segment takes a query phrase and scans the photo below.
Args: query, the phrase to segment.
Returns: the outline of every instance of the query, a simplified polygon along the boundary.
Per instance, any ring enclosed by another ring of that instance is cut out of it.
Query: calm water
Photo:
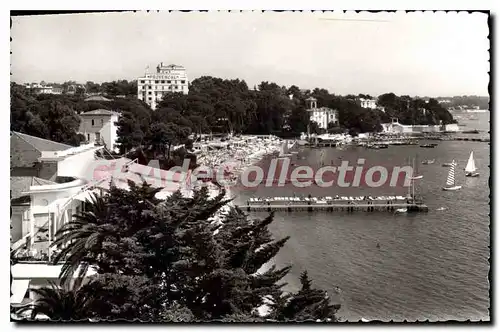
[[[381,212],[375,213],[358,212],[352,213],[306,213],[277,213],[270,230],[278,237],[292,236],[275,261],[278,266],[293,263],[292,273],[285,278],[291,291],[299,286],[298,277],[303,269],[307,269],[315,285],[324,289],[343,306],[338,315],[343,319],[353,321],[363,318],[387,321],[416,320],[489,320],[489,245],[490,241],[489,222],[489,144],[477,142],[441,142],[434,150],[415,147],[392,146],[385,150],[371,150],[355,148],[345,150],[325,149],[325,160],[337,160],[339,156],[353,164],[359,158],[366,158],[367,163],[386,165],[404,165],[408,157],[418,155],[419,159],[436,159],[435,165],[419,165],[418,170],[424,177],[417,189],[430,209],[427,214],[399,215]],[[368,191],[352,188],[325,188],[312,187],[306,192],[315,195],[351,195],[405,193],[406,189],[379,188]],[[251,192],[241,191],[236,201],[243,202],[251,196],[283,196],[298,193],[292,186],[282,188],[259,188]],[[442,191],[448,170],[440,165],[453,159],[458,162],[457,183],[463,185],[462,190],[451,192]],[[321,150],[302,149],[293,159],[295,163],[318,166]],[[471,129],[489,130],[489,113],[474,113],[475,120],[460,120]],[[477,166],[481,175],[477,178],[466,178],[463,171],[470,152],[474,151]],[[335,294],[335,285],[342,290],[340,294]],[[264,166],[270,162],[268,158],[260,163]],[[445,211],[436,211],[441,207],[446,207]],[[264,215],[255,213],[251,216],[259,217]]]

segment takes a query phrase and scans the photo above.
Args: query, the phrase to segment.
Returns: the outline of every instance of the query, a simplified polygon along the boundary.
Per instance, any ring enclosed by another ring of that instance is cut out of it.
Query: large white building
[[[181,92],[187,95],[189,89],[188,85],[189,83],[185,67],[172,64],[170,65],[164,65],[161,62],[157,67],[155,73],[149,73],[147,70],[143,77],[138,78],[138,90],[137,95],[139,100],[142,100],[148,104],[153,109],[157,107],[158,102],[162,100],[164,94],[174,92]]]
[[[325,107],[317,108],[317,98],[309,97],[306,101],[308,107],[307,111],[309,112],[310,117],[310,121],[313,121],[317,123],[319,127],[323,129],[327,129],[329,123],[333,123],[338,124],[338,111],[336,110]]]
[[[99,109],[86,112],[80,114],[81,120],[79,129],[79,133],[84,135],[88,143],[95,143],[99,145],[105,145],[106,148],[111,151],[117,151],[117,132],[118,128],[116,124],[120,113],[103,109]]]

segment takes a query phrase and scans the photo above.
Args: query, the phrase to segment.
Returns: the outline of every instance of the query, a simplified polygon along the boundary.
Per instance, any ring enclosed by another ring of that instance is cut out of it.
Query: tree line
[[[115,320],[151,322],[189,322],[220,321],[224,322],[311,321],[335,322],[339,305],[332,305],[325,291],[313,287],[312,282],[305,271],[301,274],[301,288],[293,292],[283,292],[283,278],[289,273],[291,266],[278,267],[269,264],[289,238],[274,239],[268,228],[273,219],[273,214],[262,220],[251,220],[239,209],[232,207],[224,214],[219,211],[229,203],[223,190],[215,197],[210,198],[206,188],[195,191],[192,198],[187,198],[176,192],[164,201],[154,197],[162,189],[154,189],[145,183],[139,186],[129,181],[130,191],[113,187],[103,197],[94,197],[89,209],[74,216],[74,220],[63,226],[56,234],[53,246],[59,248],[53,263],[63,263],[59,282],[35,291],[39,297],[33,304],[14,309],[17,314],[31,313],[32,317],[42,314],[54,320]],[[84,279],[90,267],[98,273]],[[221,219],[214,219],[218,213]]]
[[[137,94],[137,80],[127,81],[129,80],[117,80],[109,82],[97,83],[88,80],[84,85],[71,80],[61,83],[56,83],[41,81],[39,85],[46,86],[50,86],[62,89],[63,94],[70,94],[79,96],[83,96],[86,94],[100,94],[112,97],[117,96],[133,96]]]

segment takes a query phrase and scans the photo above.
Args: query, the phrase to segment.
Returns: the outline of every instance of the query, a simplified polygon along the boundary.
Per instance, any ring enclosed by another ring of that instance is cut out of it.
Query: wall
[[[55,226],[61,224],[59,223],[69,221],[69,216],[60,214],[63,205],[67,202],[66,199],[74,196],[82,187],[82,181],[78,180],[68,184],[64,184],[68,187],[60,184],[49,186],[38,186],[38,188],[45,187],[60,188],[60,190],[33,192],[30,194],[31,200],[30,208],[26,215],[30,221],[23,223],[22,234],[24,236],[32,232],[36,232],[38,228],[33,228],[32,225],[40,226],[39,223],[45,224],[47,221],[50,213],[54,215],[52,221],[52,235],[59,229]],[[65,209],[71,209],[71,214],[76,213],[77,209],[82,207],[82,202],[78,200],[74,199]],[[33,248],[46,252],[48,244],[48,242],[40,242]],[[48,237],[48,232],[39,233],[45,239]],[[32,240],[32,245],[34,245],[37,240],[37,235]],[[31,187],[31,191],[37,187]],[[66,217],[66,219],[61,220],[62,217]]]
[[[20,205],[18,206],[12,206],[12,211],[11,224],[12,228],[10,232],[11,232],[11,242],[13,243],[19,240],[23,235],[23,227],[26,228],[27,226],[27,213],[29,209],[29,205]],[[23,213],[24,215],[25,218],[23,218]]]
[[[88,178],[93,171],[91,167],[95,161],[95,153],[96,149],[89,149],[91,150],[81,152],[71,156],[65,157],[65,159],[58,161],[57,172],[57,176],[63,176],[81,178]]]
[[[115,148],[117,137],[117,127],[114,123],[118,121],[118,116],[114,115],[112,116],[111,116],[108,122],[104,124],[104,125],[100,132],[103,140],[106,145],[106,148],[111,151],[112,150],[117,150],[116,146]]]
[[[58,166],[57,162],[45,162],[45,161],[40,164],[40,169],[38,173],[38,177],[39,177],[46,180],[56,181],[55,180],[58,174]]]
[[[87,134],[90,134],[90,142],[95,142],[95,133],[99,133],[106,124],[110,119],[111,115],[81,115],[81,120],[79,129],[79,133],[83,134],[87,139]],[[92,120],[94,120],[94,125],[92,125]],[[102,119],[102,124],[100,123]]]

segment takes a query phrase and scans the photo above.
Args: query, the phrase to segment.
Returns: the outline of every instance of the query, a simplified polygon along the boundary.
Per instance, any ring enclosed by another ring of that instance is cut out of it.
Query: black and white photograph
[[[54,12],[10,12],[10,322],[64,322],[251,323],[375,324],[380,323],[491,322],[492,160],[490,11],[478,11],[176,11]]]

